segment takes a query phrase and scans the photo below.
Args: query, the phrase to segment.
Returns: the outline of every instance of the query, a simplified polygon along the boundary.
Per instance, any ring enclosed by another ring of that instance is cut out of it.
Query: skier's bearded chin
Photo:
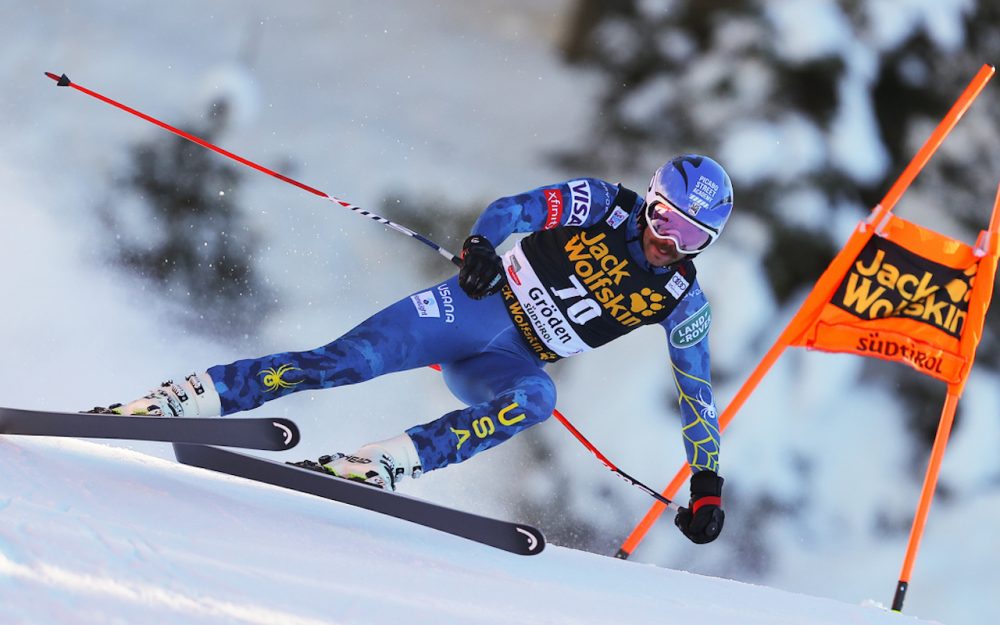
[[[643,232],[642,243],[643,251],[647,261],[653,266],[662,267],[673,263],[681,259],[685,255],[677,251],[676,247],[673,241],[656,238],[647,226]]]

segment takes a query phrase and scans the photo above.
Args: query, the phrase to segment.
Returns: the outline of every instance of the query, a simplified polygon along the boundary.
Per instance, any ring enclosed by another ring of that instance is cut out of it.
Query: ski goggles
[[[673,241],[680,253],[691,254],[702,251],[717,237],[717,233],[686,215],[674,205],[657,195],[653,198],[647,198],[647,221],[653,236],[659,239]]]

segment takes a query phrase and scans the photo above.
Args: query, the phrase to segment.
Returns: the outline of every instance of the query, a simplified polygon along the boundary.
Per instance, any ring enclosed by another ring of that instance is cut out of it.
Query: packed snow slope
[[[8,625],[34,623],[225,623],[278,624],[463,623],[574,624],[711,623],[715,625],[820,625],[928,623],[871,606],[849,605],[762,587],[637,564],[552,546],[536,557],[517,556],[377,514],[309,496],[185,466],[131,450],[80,440],[7,436],[0,441],[0,621]]]

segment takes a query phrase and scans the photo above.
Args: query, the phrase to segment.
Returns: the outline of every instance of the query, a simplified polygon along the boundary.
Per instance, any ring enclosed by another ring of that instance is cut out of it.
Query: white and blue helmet
[[[732,183],[724,168],[713,159],[701,155],[689,154],[673,158],[657,170],[651,180],[646,197],[645,218],[657,237],[673,239],[681,251],[691,254],[702,251],[719,237],[732,211],[734,198]]]

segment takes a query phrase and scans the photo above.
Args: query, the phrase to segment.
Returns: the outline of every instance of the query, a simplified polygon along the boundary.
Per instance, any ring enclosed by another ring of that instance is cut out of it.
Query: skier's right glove
[[[472,235],[465,240],[462,251],[463,264],[459,272],[459,285],[468,296],[477,300],[496,293],[501,289],[504,283],[504,278],[502,262],[493,245],[487,238],[479,235]]]
[[[713,471],[703,470],[693,474],[690,483],[690,498],[689,507],[680,507],[675,519],[675,524],[683,534],[696,544],[704,544],[715,540],[721,532],[724,522],[721,494],[724,480]]]

